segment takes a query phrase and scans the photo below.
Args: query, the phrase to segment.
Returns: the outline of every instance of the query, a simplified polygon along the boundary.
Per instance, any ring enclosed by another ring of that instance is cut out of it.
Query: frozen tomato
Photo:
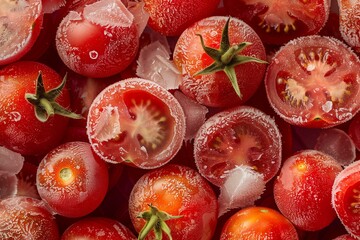
[[[95,99],[90,107],[87,122],[87,133],[93,149],[100,157],[106,161],[114,163],[123,162],[141,168],[155,168],[165,164],[172,159],[181,147],[184,138],[185,130],[185,119],[183,110],[175,97],[164,88],[157,84],[148,80],[137,78],[129,78],[131,79],[122,80],[105,88]]]
[[[273,240],[288,239],[295,240],[299,239],[297,232],[293,224],[281,214],[277,211],[273,209],[265,207],[258,207],[255,206],[251,207],[243,208],[229,218],[222,229],[220,240],[247,240],[262,239]]]
[[[82,117],[71,112],[67,109],[70,105],[70,98],[69,93],[65,85],[65,77],[63,81],[59,74],[46,65],[37,62],[25,61],[20,61],[6,66],[0,70],[0,145],[4,146],[23,155],[38,155],[42,156],[52,148],[59,144],[64,135],[64,131],[68,125],[68,118],[62,117],[80,118]]]
[[[359,231],[360,218],[360,161],[358,160],[348,166],[338,174],[333,185],[332,196],[332,205],[336,211],[337,215],[342,222],[346,229],[349,233],[357,238],[360,238],[360,229]]]
[[[274,184],[274,198],[277,206],[282,214],[292,222],[297,228],[307,231],[316,231],[324,228],[330,224],[335,218],[336,214],[331,205],[331,190],[336,176],[342,169],[341,165],[335,161],[332,157],[316,150],[303,150],[286,159],[282,167],[279,175]]]
[[[265,181],[269,181],[279,170],[281,162],[281,135],[273,119],[261,111],[253,107],[247,106],[241,106],[229,109],[214,115],[203,124],[198,131],[194,141],[194,153],[196,164],[200,173],[212,183],[220,187],[225,181],[224,175],[238,165],[247,165],[251,167],[256,171],[262,173]]]
[[[144,0],[145,5],[145,9],[149,14],[149,20],[148,25],[156,31],[166,36],[177,36],[181,34],[185,29],[195,22],[206,17],[210,16],[216,9],[220,1],[221,0],[199,0],[195,1],[191,0],[176,0],[172,1],[152,0]]]
[[[84,6],[77,11],[70,11],[68,15],[63,19],[58,28],[56,35],[56,47],[59,55],[64,63],[72,70],[82,75],[96,78],[100,78],[114,75],[125,69],[134,59],[138,50],[139,42],[138,32],[132,15],[120,0],[101,0]]]
[[[90,218],[85,218],[78,221],[74,223],[66,229],[62,236],[61,240],[89,239],[104,240],[136,240],[135,235],[125,226],[119,222],[115,220],[109,218],[99,217],[94,217]]]
[[[60,239],[57,224],[54,217],[47,209],[44,203],[40,200],[28,197],[22,197],[15,197],[4,199],[0,201],[0,239],[18,239],[55,240]]]
[[[139,233],[139,239],[154,239],[154,236],[159,236],[164,232],[167,236],[163,239],[192,240],[208,240],[212,239],[217,221],[218,207],[215,193],[207,181],[196,171],[190,168],[184,166],[171,164],[149,172],[144,174],[137,182],[130,193],[129,204],[129,209],[131,220],[135,228]]]
[[[341,35],[347,44],[348,44],[356,50],[354,51],[360,52],[360,43],[359,39],[360,35],[359,33],[360,29],[359,24],[359,19],[360,3],[359,1],[343,0],[339,0],[337,1],[339,8],[339,28]]]
[[[251,97],[255,92],[263,79],[266,67],[265,62],[266,55],[263,44],[258,36],[252,28],[242,21],[238,19],[219,16],[215,16],[200,20],[185,30],[178,39],[173,54],[174,63],[182,74],[182,80],[180,86],[181,91],[189,97],[204,105],[212,107],[227,107],[237,105],[243,103]]]
[[[359,113],[351,120],[350,125],[348,131],[348,133],[350,137],[353,141],[357,149],[360,151],[360,113]]]
[[[305,0],[301,1],[281,0],[224,0],[224,5],[230,15],[243,20],[251,26],[259,35],[264,42],[268,44],[273,44],[280,45],[285,43],[292,39],[302,36],[315,34],[318,33],[327,21],[330,8],[330,0]]]
[[[42,2],[41,0],[20,0],[16,1],[10,0],[2,0],[0,4],[0,65],[8,64],[17,61],[28,52],[34,44],[40,33],[43,19]]]
[[[272,59],[267,71],[265,79],[265,84],[268,97],[270,103],[277,113],[286,121],[292,124],[307,127],[329,127],[341,124],[351,119],[360,109],[360,73],[358,70],[360,67],[360,62],[357,56],[344,44],[338,40],[329,37],[313,36],[308,36],[299,38],[288,43],[278,51]]]
[[[40,196],[49,206],[57,214],[67,217],[80,217],[89,214],[99,206],[104,198],[108,188],[108,171],[106,163],[99,158],[93,153],[89,143],[81,142],[69,142],[59,146],[48,153],[43,159],[39,165],[37,172],[37,188]]]

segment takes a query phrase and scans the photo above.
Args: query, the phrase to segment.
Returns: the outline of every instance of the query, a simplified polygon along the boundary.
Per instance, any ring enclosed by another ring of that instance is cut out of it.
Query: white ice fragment
[[[197,132],[200,127],[204,123],[206,119],[206,115],[208,112],[208,108],[202,105],[191,99],[185,95],[180,91],[175,91],[174,96],[178,101],[184,110],[186,122],[186,131],[184,139],[186,141],[192,140],[195,136]]]
[[[101,113],[100,114],[98,121],[95,126],[94,128],[94,132],[93,137],[99,141],[100,142],[102,142],[110,140],[115,138],[118,137],[121,132],[119,111],[117,107],[105,107]]]
[[[351,163],[356,160],[356,148],[354,143],[348,134],[342,130],[335,128],[325,129],[321,131],[317,139],[316,144],[314,148],[317,150],[327,154],[333,157],[337,162],[343,166],[349,165]]]
[[[254,204],[255,200],[259,199],[261,195],[265,189],[265,183],[263,174],[255,171],[249,166],[241,165],[242,166],[237,166],[228,172],[227,172],[225,177],[226,179],[223,185],[220,189],[220,194],[218,199],[219,207],[219,217],[225,213],[231,209],[240,208],[250,206]]]
[[[133,24],[134,17],[132,14],[120,0],[101,0],[91,4],[86,5],[83,11],[84,18],[95,24],[100,24],[101,26],[112,27],[129,27]]]
[[[24,157],[20,154],[1,146],[0,147],[0,171],[9,173],[14,174],[16,174],[20,172],[23,166],[24,162]]]
[[[333,105],[332,101],[326,101],[322,106],[322,110],[327,113],[331,111],[333,106]]]
[[[136,74],[140,77],[151,80],[157,83],[167,89],[178,89],[181,79],[181,74],[176,68],[174,64],[170,59],[170,54],[167,46],[163,44],[159,41],[155,41],[146,46],[141,49],[137,63],[138,63]]]
[[[147,24],[149,17],[149,13],[144,9],[145,3],[141,1],[140,2],[136,2],[130,1],[128,4],[128,8],[131,13],[133,14],[134,18],[134,22],[136,26],[138,31],[138,35],[140,36],[144,30],[147,25]]]

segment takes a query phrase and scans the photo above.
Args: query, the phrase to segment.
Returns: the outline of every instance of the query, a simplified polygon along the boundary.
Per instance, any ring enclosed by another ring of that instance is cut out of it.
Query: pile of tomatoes
[[[180,0],[172,1],[150,0],[0,0],[0,239],[68,240],[73,239],[164,239],[209,240],[214,239],[331,240],[360,239],[360,68],[360,31],[358,23],[360,4],[355,1],[304,0],[300,1],[271,0]]]

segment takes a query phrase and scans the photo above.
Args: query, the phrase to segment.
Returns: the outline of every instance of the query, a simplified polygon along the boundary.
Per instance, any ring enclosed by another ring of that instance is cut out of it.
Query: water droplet
[[[97,51],[93,50],[89,52],[89,54],[90,58],[94,60],[98,58],[98,54],[99,55]]]

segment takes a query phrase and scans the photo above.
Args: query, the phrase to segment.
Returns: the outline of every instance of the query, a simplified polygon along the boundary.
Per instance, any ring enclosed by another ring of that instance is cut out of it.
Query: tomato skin
[[[44,86],[47,91],[56,87],[62,82],[61,76],[46,65],[37,62],[27,61],[23,61],[8,65],[0,70],[0,144],[12,150],[25,155],[44,155],[48,151],[59,143],[63,137],[64,132],[68,124],[68,119],[59,115],[52,116],[45,122],[40,122],[36,117],[34,111],[34,106],[25,99],[25,93],[35,93],[36,80],[40,70],[42,74]],[[60,95],[56,100],[59,104],[67,108],[70,106],[70,98],[68,90],[65,87]]]
[[[175,97],[164,88],[157,84],[151,81],[139,78],[129,78],[115,83],[107,87],[97,96],[90,107],[87,120],[87,134],[94,150],[103,160],[112,163],[122,163],[141,168],[148,169],[160,167],[170,161],[176,154],[181,147],[185,133],[185,119],[183,110]]]
[[[91,7],[95,4],[107,4],[110,6],[118,6],[122,5],[121,1],[115,0],[113,1],[102,0],[85,6],[84,10],[80,7],[81,11],[72,11],[63,19],[58,28],[56,35],[56,47],[59,55],[63,62],[72,70],[82,75],[95,78],[101,78],[114,75],[125,69],[134,59],[138,51],[139,43],[139,39],[136,24],[132,22],[125,26],[108,26],[101,22],[94,22],[94,19],[90,19],[91,13],[87,13],[86,9]],[[108,18],[103,21],[111,21]],[[112,2],[115,4],[111,5]]]
[[[360,113],[358,113],[350,122],[349,128],[348,129],[348,133],[350,137],[353,141],[358,151],[360,151]]]
[[[206,17],[209,17],[215,10],[219,4],[220,0],[200,0],[196,1],[186,0],[164,1],[160,0],[145,0],[145,9],[149,14],[149,20],[148,25],[156,31],[166,36],[178,36],[188,27],[195,22]]]
[[[66,229],[61,238],[61,240],[91,239],[102,240],[136,240],[135,236],[129,229],[119,222],[115,220],[109,218],[97,217],[90,218],[85,218],[78,221],[74,223]]]
[[[360,161],[356,159],[356,161],[349,165],[343,170],[337,176],[333,185],[332,194],[332,205],[336,211],[337,215],[345,227],[348,233],[349,233],[359,239],[360,233],[358,226],[360,221],[360,215],[358,210],[359,202],[359,191]]]
[[[36,41],[40,33],[42,26],[44,12],[43,14],[42,1],[40,0],[23,0],[19,1],[3,1],[1,4],[1,33],[0,56],[0,66],[16,62],[18,60],[28,53]]]
[[[217,49],[220,47],[221,37],[224,26],[228,18],[216,16],[203,19],[197,22],[185,30],[179,38],[176,44],[173,55],[175,65],[183,75],[183,77],[180,88],[183,93],[201,104],[212,107],[228,107],[242,104],[252,96],[258,88],[265,74],[266,64],[262,64],[251,62],[235,66],[236,75],[242,98],[239,97],[234,90],[228,77],[223,71],[196,76],[193,75],[209,66],[213,61],[210,56],[205,53],[201,44],[200,38],[196,34],[202,35],[205,45]],[[240,55],[251,56],[264,60],[266,55],[264,46],[257,34],[246,24],[242,21],[233,17],[230,21],[229,30],[230,46],[245,42],[251,42],[252,44],[245,48]]]
[[[109,179],[107,166],[105,162],[98,158],[92,151],[89,143],[81,142],[69,142],[59,146],[48,153],[39,164],[36,181],[39,194],[42,200],[45,201],[54,212],[60,215],[72,218],[84,216],[97,208],[101,203],[104,198],[108,188],[108,183]]]
[[[332,38],[313,35],[299,38],[289,42],[276,53],[267,69],[265,80],[265,86],[269,102],[276,112],[286,121],[293,125],[312,128],[326,128],[338,125],[351,119],[360,109],[360,78],[358,70],[360,66],[359,58],[343,43],[336,39]]]
[[[273,209],[265,207],[258,207],[254,206],[241,209],[230,217],[225,224],[222,230],[220,240],[235,240],[239,239],[246,240],[260,239],[277,240],[295,240],[299,239],[295,228],[293,224],[281,214],[277,211]]]
[[[330,7],[328,0],[293,1],[283,0],[272,1],[262,0],[255,1],[247,0],[224,0],[224,6],[231,16],[241,19],[251,26],[258,34],[264,43],[268,44],[281,45],[291,40],[301,36],[316,34],[320,31],[327,21]],[[295,29],[293,29],[292,24],[294,25]]]
[[[161,210],[173,216],[182,216],[182,217],[165,221],[171,230],[171,234],[174,240],[179,240],[184,239],[193,240],[197,239],[208,240],[212,239],[217,221],[218,207],[215,193],[207,182],[194,170],[184,166],[171,164],[145,173],[137,182],[130,193],[129,204],[129,211],[131,220],[138,233],[145,223],[143,219],[137,217],[140,213],[149,209],[149,203]],[[153,239],[152,233],[147,239]],[[167,238],[164,233],[164,239],[169,239]]]
[[[29,197],[14,197],[0,200],[0,239],[27,239],[46,240],[50,239],[55,240],[60,239],[57,225],[54,217],[48,210],[42,201]]]
[[[294,225],[300,229],[308,231],[316,231],[322,229],[330,224],[335,219],[336,214],[331,205],[331,190],[336,176],[342,169],[341,165],[331,157],[325,154],[315,150],[304,150],[296,153],[285,161],[280,171],[280,173],[274,184],[274,198],[277,206],[282,214],[290,220]]]

